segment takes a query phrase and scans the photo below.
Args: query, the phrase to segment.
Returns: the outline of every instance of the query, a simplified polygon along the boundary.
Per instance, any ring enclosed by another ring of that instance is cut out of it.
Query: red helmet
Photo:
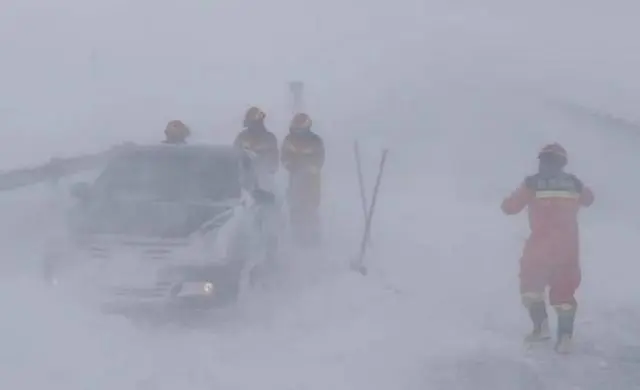
[[[306,131],[310,130],[312,125],[312,121],[309,115],[305,113],[296,113],[292,119],[290,125],[290,129],[295,131],[299,131],[303,130]]]
[[[538,157],[540,158],[540,156],[547,154],[551,154],[566,158],[568,157],[566,150],[560,144],[556,143],[552,143],[545,146],[540,150]]]
[[[165,134],[168,139],[179,140],[184,140],[190,135],[190,131],[188,127],[180,120],[171,120],[167,125],[165,130]]]
[[[553,143],[545,146],[541,149],[538,155],[538,159],[543,160],[541,159],[546,159],[555,160],[561,163],[562,166],[566,165],[568,160],[568,155],[566,149],[558,143]]]

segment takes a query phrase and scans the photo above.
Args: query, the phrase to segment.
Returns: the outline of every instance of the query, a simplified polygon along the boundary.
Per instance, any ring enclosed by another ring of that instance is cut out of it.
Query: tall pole
[[[289,89],[291,93],[292,99],[291,105],[293,114],[301,112],[305,109],[304,98],[304,83],[301,81],[293,81],[289,83]]]

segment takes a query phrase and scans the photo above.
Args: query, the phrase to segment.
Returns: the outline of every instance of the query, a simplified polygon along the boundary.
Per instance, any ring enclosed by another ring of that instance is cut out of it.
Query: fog
[[[367,128],[396,115],[381,115],[380,110],[399,99],[429,103],[448,95],[458,95],[456,89],[464,86],[492,93],[497,86],[550,88],[553,93],[564,93],[603,105],[613,101],[627,113],[633,110],[633,75],[638,61],[633,40],[633,4],[584,5],[578,2],[565,2],[562,6],[548,2],[515,6],[496,1],[481,5],[470,2],[433,2],[405,1],[392,5],[353,1],[341,3],[297,1],[256,4],[245,2],[76,2],[66,1],[54,7],[35,1],[5,2],[2,23],[4,69],[3,128],[19,129],[20,139],[27,139],[34,131],[45,143],[68,144],[70,136],[82,148],[121,141],[122,137],[151,139],[168,118],[181,117],[205,138],[217,132],[231,137],[247,104],[257,104],[269,111],[272,127],[284,127],[288,119],[284,81],[294,78],[304,79],[310,87],[309,103],[329,127]]]
[[[40,185],[0,194],[4,264],[0,361],[0,387],[26,389],[212,389],[573,389],[632,388],[640,379],[633,369],[640,340],[634,333],[638,266],[632,256],[640,208],[635,204],[640,188],[634,181],[639,138],[619,126],[549,104],[550,100],[584,106],[589,111],[635,120],[638,115],[640,51],[636,21],[640,6],[632,1],[539,1],[529,4],[506,1],[456,1],[402,0],[395,2],[276,0],[269,1],[59,0],[55,5],[41,0],[5,0],[0,11],[0,84],[1,170],[46,162],[51,158],[100,151],[120,142],[160,143],[166,121],[179,118],[193,129],[192,142],[230,143],[240,129],[245,109],[255,104],[267,112],[267,126],[282,140],[291,116],[287,81],[304,80],[306,107],[327,147],[323,215],[326,243],[322,256],[294,259],[309,269],[241,311],[239,318],[205,330],[139,329],[123,320],[102,317],[44,289],[33,274],[42,243],[58,228],[66,200],[67,182],[57,188]],[[498,204],[536,167],[536,153],[542,145],[556,140],[569,150],[569,168],[595,190],[596,203],[581,215],[583,278],[576,331],[577,354],[566,359],[544,353],[533,358],[522,353],[521,340],[529,325],[518,295],[517,260],[528,231],[524,216],[504,218]],[[356,253],[362,226],[351,146],[357,138],[362,144],[368,187],[372,186],[380,149],[391,148],[368,260],[372,272],[366,277],[348,272],[348,259]]]

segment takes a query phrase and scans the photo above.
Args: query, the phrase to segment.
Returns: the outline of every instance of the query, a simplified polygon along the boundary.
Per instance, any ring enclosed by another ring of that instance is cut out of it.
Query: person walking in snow
[[[548,322],[545,298],[545,290],[548,285],[550,305],[554,307],[558,316],[557,339],[555,346],[556,351],[560,353],[570,353],[576,311],[578,306],[574,295],[581,282],[581,272],[579,258],[579,231],[577,218],[580,207],[589,207],[594,201],[594,193],[574,175],[563,171],[568,161],[566,150],[560,145],[555,143],[545,146],[539,153],[539,169],[537,174],[526,177],[521,186],[503,201],[501,207],[503,212],[508,215],[514,215],[527,208],[531,233],[525,245],[520,262],[520,289],[522,301],[529,314],[533,324],[533,331],[524,339],[528,342],[547,340],[551,337]]]

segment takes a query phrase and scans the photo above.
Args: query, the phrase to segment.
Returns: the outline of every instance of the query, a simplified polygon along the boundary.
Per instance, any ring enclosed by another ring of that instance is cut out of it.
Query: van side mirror
[[[267,204],[274,204],[275,202],[275,195],[271,192],[261,189],[256,189],[252,191],[252,196],[256,203],[264,205]]]

